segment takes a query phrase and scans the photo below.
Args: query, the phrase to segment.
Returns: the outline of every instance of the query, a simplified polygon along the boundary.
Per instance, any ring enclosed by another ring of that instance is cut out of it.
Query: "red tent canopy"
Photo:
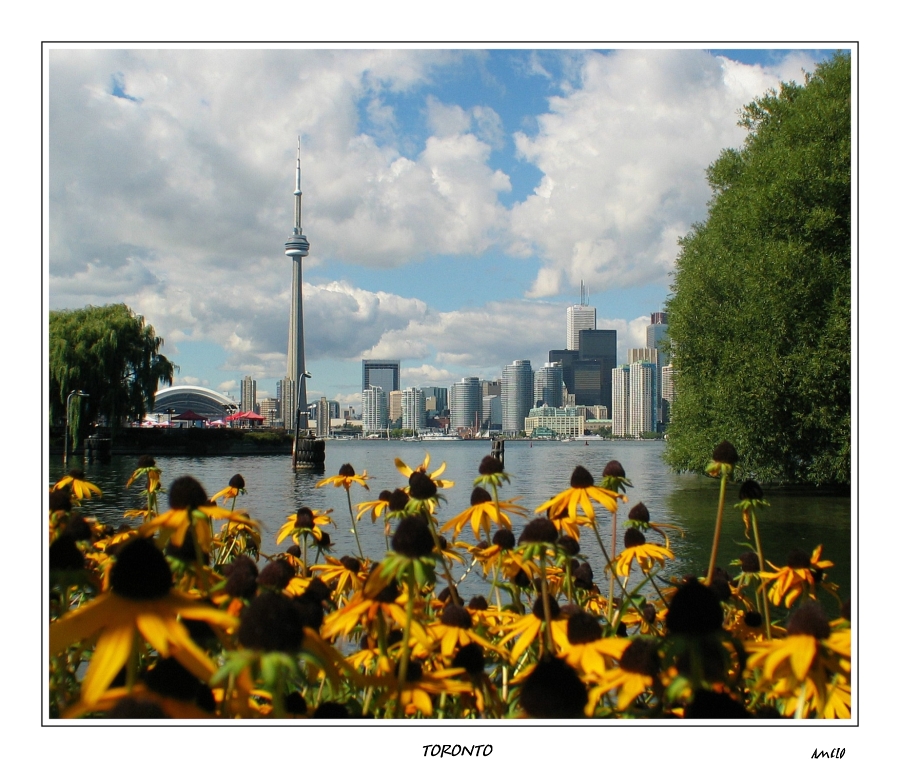
[[[241,419],[242,418],[254,421],[264,421],[265,417],[262,416],[253,412],[246,412],[241,415]]]
[[[178,421],[205,421],[205,417],[201,416],[190,409],[179,415],[173,417],[173,420]]]

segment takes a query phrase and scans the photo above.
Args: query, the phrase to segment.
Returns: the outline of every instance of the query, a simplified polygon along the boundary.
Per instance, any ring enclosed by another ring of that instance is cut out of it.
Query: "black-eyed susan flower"
[[[279,530],[276,536],[276,544],[280,544],[289,535],[295,543],[299,544],[303,535],[310,535],[316,540],[320,540],[322,535],[321,526],[331,524],[332,520],[329,515],[333,510],[313,510],[308,507],[300,507],[296,513],[288,516],[286,521]]]
[[[620,493],[624,493],[626,487],[632,487],[632,484],[625,475],[625,471],[620,462],[616,460],[611,460],[605,466],[602,475],[600,486],[614,492]]]
[[[618,648],[610,646],[611,656],[618,652],[618,664],[610,667],[602,673],[591,688],[591,699],[594,704],[607,693],[616,692],[616,708],[620,711],[627,710],[636,698],[652,690],[660,669],[660,658],[658,644],[651,639],[638,637],[631,640],[616,637]]]
[[[316,488],[331,484],[335,487],[342,487],[348,491],[352,483],[356,483],[368,490],[367,481],[369,477],[365,469],[361,475],[356,473],[352,466],[348,463],[342,465],[339,470],[337,475],[320,480],[316,484]]]
[[[593,524],[595,519],[593,502],[598,503],[612,513],[616,512],[618,499],[625,499],[621,494],[594,485],[593,475],[580,464],[573,472],[570,481],[570,487],[536,508],[536,514],[547,509],[549,518],[554,522],[564,521],[568,524],[563,531],[567,534],[578,539],[578,524]],[[583,517],[578,515],[579,508],[584,513]]]
[[[224,500],[232,500],[233,505],[237,496],[246,493],[246,487],[244,477],[240,474],[236,474],[231,477],[227,486],[218,492],[212,497],[211,501],[216,501],[220,498]]]
[[[470,506],[461,513],[448,521],[440,528],[442,532],[453,529],[453,538],[456,539],[465,525],[469,522],[476,538],[482,534],[487,537],[491,535],[491,523],[502,528],[511,529],[511,521],[507,513],[524,516],[525,508],[515,503],[519,497],[503,501],[496,502],[491,495],[481,487],[477,487],[472,490],[470,501]]]
[[[736,448],[726,440],[721,442],[714,448],[712,456],[712,461],[706,466],[706,473],[713,477],[719,477],[723,475],[730,477],[733,472],[734,466],[740,460]]]
[[[596,617],[579,609],[568,614],[564,630],[553,636],[559,649],[559,655],[587,681],[593,682],[606,672],[613,660],[618,659],[629,641],[618,637],[604,637],[603,629]]]
[[[384,490],[379,495],[378,500],[363,502],[356,505],[358,512],[356,519],[359,521],[366,512],[370,512],[372,523],[375,523],[377,519],[388,510],[390,503],[392,492],[388,490]]]
[[[437,489],[448,488],[453,487],[455,481],[440,478],[446,468],[446,462],[442,463],[436,470],[428,473],[428,469],[430,462],[430,455],[426,453],[424,460],[417,468],[413,469],[408,466],[399,458],[395,458],[395,465],[402,475],[409,478],[416,472],[425,474],[434,484]],[[411,488],[407,488],[408,493]]]
[[[86,480],[83,470],[76,468],[72,468],[67,474],[51,487],[50,491],[56,491],[66,488],[70,489],[71,496],[79,501],[92,498],[93,496],[102,497],[102,491],[94,484]]]
[[[225,629],[234,629],[238,621],[212,606],[198,602],[172,588],[172,573],[164,556],[151,540],[139,537],[122,547],[110,572],[110,589],[50,625],[49,653],[54,657],[81,640],[97,637],[90,664],[82,684],[81,698],[90,705],[97,701],[110,685],[118,672],[130,659],[136,635],[141,635],[163,657],[173,656],[198,679],[206,683],[215,670],[214,664],[191,638],[188,629],[178,618],[201,620]]]
[[[133,472],[126,483],[126,489],[143,477],[146,481],[146,492],[151,494],[160,489],[161,470],[156,465],[155,459],[149,455],[143,455],[139,457],[137,467]]]
[[[517,638],[509,654],[510,662],[515,664],[541,635],[545,617],[544,606],[544,601],[540,595],[535,600],[531,611],[517,619],[502,629],[506,633],[499,641],[499,645],[506,646],[513,638]],[[548,601],[550,605],[550,634],[554,634],[553,624],[558,623],[557,631],[564,628],[566,617],[561,614],[557,601],[552,596],[548,596]],[[555,649],[542,647],[537,654],[539,656],[543,653],[555,653]],[[542,641],[541,646],[546,645],[546,641]]]
[[[504,482],[509,483],[510,477],[505,471],[503,463],[499,458],[490,455],[484,457],[479,466],[478,475],[473,482],[474,485],[490,486],[495,489],[500,487]]]
[[[833,562],[821,559],[822,545],[818,545],[811,556],[799,549],[792,550],[788,555],[786,565],[780,569],[769,561],[770,567],[777,569],[773,572],[760,572],[759,576],[768,584],[768,597],[776,605],[783,604],[789,608],[801,597],[814,597],[817,584],[834,594],[836,586],[823,580],[824,569],[833,566]]]
[[[358,592],[362,587],[368,574],[368,568],[362,561],[349,555],[345,555],[339,559],[327,556],[325,564],[311,566],[311,570],[327,584],[331,585],[336,595],[340,596]]]
[[[626,529],[624,536],[624,548],[615,560],[616,573],[623,578],[628,576],[633,562],[637,561],[640,570],[645,574],[649,574],[654,565],[664,566],[666,559],[674,559],[674,554],[668,549],[659,545],[648,543],[642,532],[636,528],[632,527]]]
[[[741,510],[745,531],[745,535],[749,540],[751,533],[751,512],[756,510],[764,506],[769,506],[769,502],[765,500],[763,490],[757,481],[749,479],[743,482],[739,490],[739,501],[735,508]]]
[[[443,694],[454,695],[473,692],[471,683],[457,679],[462,670],[454,668],[429,670],[418,661],[410,660],[406,669],[406,680],[400,691],[399,703],[401,716],[412,717],[419,714],[430,718],[434,712],[432,697]],[[392,675],[381,683],[390,687],[377,701],[376,707],[385,707],[394,696],[399,682],[396,676]]]
[[[587,688],[574,669],[563,660],[554,656],[544,656],[514,682],[520,682],[519,704],[530,718],[567,719],[584,717],[588,699]]]
[[[497,648],[487,639],[478,634],[475,630],[472,615],[468,609],[462,606],[456,605],[450,602],[443,609],[438,622],[428,626],[428,633],[434,637],[439,646],[442,658],[446,661],[452,660],[459,649],[473,643],[480,645],[483,649],[494,652],[501,656],[505,655],[501,649]]]

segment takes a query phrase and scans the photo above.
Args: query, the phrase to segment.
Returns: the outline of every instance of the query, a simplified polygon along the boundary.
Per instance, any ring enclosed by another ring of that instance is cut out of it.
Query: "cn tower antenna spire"
[[[302,210],[301,171],[301,137],[298,136],[297,158],[296,169],[296,181],[294,194],[295,198],[295,203],[294,230],[295,234],[302,234],[301,216]]]

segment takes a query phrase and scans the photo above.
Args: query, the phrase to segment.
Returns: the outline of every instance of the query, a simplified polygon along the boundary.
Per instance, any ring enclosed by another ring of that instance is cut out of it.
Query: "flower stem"
[[[355,537],[361,560],[365,559],[355,523],[355,519],[353,515],[349,486],[345,486],[348,503],[348,509],[351,521],[351,530]]]
[[[712,545],[710,563],[707,574],[706,582],[707,586],[711,583],[715,570],[724,509],[725,496],[727,481],[727,472],[721,470],[719,501]]]
[[[606,561],[606,565],[610,575],[610,579],[618,583],[624,599],[625,590],[623,586],[619,581],[612,562],[611,561],[594,522],[591,522],[591,526]],[[613,603],[612,598],[607,605],[607,620],[611,623],[612,617]]]
[[[541,592],[544,615],[545,648],[544,653],[545,656],[553,655],[553,645],[551,629],[552,616],[550,607],[549,594],[547,587],[545,552],[542,547],[540,555]]]
[[[401,699],[403,690],[406,684],[407,673],[411,651],[410,640],[414,603],[414,594],[416,586],[414,569],[409,568],[407,575],[407,594],[406,617],[403,633],[403,646],[398,677],[398,683],[395,716],[402,716]]]
[[[761,569],[764,563],[763,554],[755,511],[751,510],[751,518],[757,551],[757,555]],[[771,625],[768,598],[765,590],[762,590],[762,596],[767,640],[771,640]]]

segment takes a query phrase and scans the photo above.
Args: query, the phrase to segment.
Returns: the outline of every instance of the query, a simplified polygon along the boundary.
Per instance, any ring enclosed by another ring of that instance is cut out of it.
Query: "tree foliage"
[[[849,55],[837,54],[808,75],[804,84],[785,84],[745,107],[740,123],[750,131],[741,150],[726,149],[707,171],[713,192],[707,219],[682,239],[668,308],[670,346],[676,373],[676,393],[665,458],[677,470],[703,471],[713,447],[726,438],[738,448],[743,473],[764,481],[830,483],[850,482],[851,300],[851,64]]]
[[[82,390],[89,395],[71,414],[77,427],[78,415],[89,422],[104,419],[113,429],[125,421],[142,418],[154,401],[154,395],[160,383],[171,384],[176,367],[159,351],[164,342],[144,320],[123,303],[98,307],[90,306],[81,309],[50,312],[49,331],[50,418],[53,424],[64,420],[67,395],[74,390]]]

